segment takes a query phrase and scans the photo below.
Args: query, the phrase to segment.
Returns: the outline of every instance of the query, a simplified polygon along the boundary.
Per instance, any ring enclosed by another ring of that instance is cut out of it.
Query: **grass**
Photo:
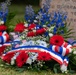
[[[64,74],[56,74],[54,73],[50,70],[47,71],[47,70],[38,71],[34,70],[28,70],[25,68],[23,68],[23,70],[20,68],[8,65],[4,65],[6,64],[1,60],[0,61],[0,75],[66,75]]]
[[[63,74],[53,74],[53,73],[49,71],[48,72],[46,71],[38,72],[32,71],[34,72],[26,70],[25,71],[21,73],[17,71],[15,71],[9,68],[5,69],[6,68],[0,68],[0,75],[65,75]]]
[[[15,68],[9,67],[4,68],[6,67],[0,67],[0,75],[76,75],[76,74],[56,74],[49,70],[47,71],[38,71],[40,72],[30,70],[26,70],[26,67],[25,70],[22,72],[15,70]]]

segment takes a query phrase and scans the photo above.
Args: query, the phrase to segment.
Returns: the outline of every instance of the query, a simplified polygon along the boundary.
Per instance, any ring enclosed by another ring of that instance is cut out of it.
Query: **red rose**
[[[50,44],[59,46],[63,46],[62,45],[64,42],[64,38],[62,36],[58,35],[55,35],[51,37],[50,40]]]
[[[13,52],[11,53],[7,53],[4,57],[3,55],[2,60],[10,64],[11,60],[11,59],[14,55],[16,53]]]
[[[45,52],[40,52],[38,55],[37,59],[41,61],[47,61],[51,60],[51,55],[49,53]]]
[[[14,31],[17,32],[23,32],[26,27],[25,28],[24,23],[18,23],[15,28]]]
[[[8,28],[4,25],[0,25],[0,31],[3,31],[7,29]]]
[[[25,64],[28,57],[28,54],[23,51],[22,53],[21,51],[19,55],[16,59],[16,63],[18,67],[21,67]]]

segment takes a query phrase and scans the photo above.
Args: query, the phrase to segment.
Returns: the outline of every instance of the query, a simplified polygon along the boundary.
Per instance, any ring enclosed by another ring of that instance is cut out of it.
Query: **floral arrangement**
[[[7,27],[5,24],[8,14],[8,2],[6,1],[7,2],[2,2],[0,6],[0,55],[4,52],[5,48],[5,46],[1,44],[5,44],[3,43],[8,42],[9,38],[9,36],[7,32],[6,33]]]
[[[69,65],[68,54],[69,56],[71,52],[72,54],[72,44],[69,43],[65,41],[68,37],[72,37],[70,35],[71,30],[67,29],[67,24],[66,20],[67,18],[67,14],[59,11],[58,12],[50,13],[49,14],[50,2],[52,0],[44,0],[46,1],[43,5],[43,7],[39,10],[37,14],[36,15],[32,7],[33,6],[27,6],[25,12],[25,22],[23,22],[17,23],[17,24],[14,29],[14,32],[10,32],[9,35],[5,32],[6,30],[6,26],[4,24],[6,23],[7,19],[7,14],[8,14],[7,10],[3,12],[4,11],[0,11],[0,42],[1,47],[0,52],[1,55],[0,56],[3,61],[11,65],[14,65],[19,67],[20,68],[24,66],[24,65],[28,65],[31,66],[35,65],[35,67],[39,68],[39,66],[42,67],[47,64],[44,64],[49,61],[51,62],[53,60],[60,64],[60,69],[62,72],[66,72],[67,71],[68,63]],[[4,47],[9,46],[6,48]],[[8,7],[4,8],[7,9],[7,8]],[[10,41],[9,39],[10,37]]]

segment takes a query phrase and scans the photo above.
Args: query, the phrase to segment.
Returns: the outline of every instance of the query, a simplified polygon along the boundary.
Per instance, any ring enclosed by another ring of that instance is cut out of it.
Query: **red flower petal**
[[[63,46],[62,45],[64,42],[64,38],[62,36],[58,35],[54,35],[54,36],[50,38],[50,44],[59,46]]]
[[[14,30],[16,32],[23,32],[26,27],[25,28],[24,23],[21,23],[17,24]]]
[[[19,55],[16,59],[16,63],[18,67],[22,67],[25,63],[28,57],[28,54],[23,51],[22,52],[21,51]]]
[[[29,25],[28,30],[31,30],[35,28],[36,26],[36,24],[30,24],[30,27]]]
[[[12,53],[8,53],[4,56],[3,57],[2,59],[4,59],[2,60],[10,64],[11,60],[11,59],[14,55],[15,53],[13,51]]]
[[[38,35],[42,34],[46,32],[45,28],[40,28],[42,29],[38,29],[36,32],[36,35]]]
[[[51,60],[51,55],[48,53],[44,52],[40,52],[38,55],[37,59],[41,61],[47,61]]]
[[[7,29],[8,28],[4,25],[0,25],[0,31],[3,31]]]

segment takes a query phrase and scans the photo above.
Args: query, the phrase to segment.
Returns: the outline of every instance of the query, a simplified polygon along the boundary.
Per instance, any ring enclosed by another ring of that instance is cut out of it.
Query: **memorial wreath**
[[[51,0],[44,0],[46,1],[37,13],[35,13],[31,5],[27,6],[26,5],[25,16],[25,22],[21,22],[17,23],[13,30],[13,32],[8,32],[9,30],[7,32],[8,26],[9,25],[7,25],[14,15],[9,13],[8,8],[9,2],[8,1],[1,3],[0,10],[0,56],[1,60],[10,65],[12,65],[16,66],[20,68],[24,66],[27,66],[28,68],[32,67],[33,68],[41,69],[45,66],[46,66],[48,70],[48,68],[54,66],[54,71],[59,67],[55,67],[57,63],[61,66],[60,67],[61,72],[66,72],[68,67],[70,64],[74,66],[75,64],[72,60],[76,61],[75,56],[76,56],[75,51],[75,46],[74,48],[75,42],[71,43],[66,39],[71,37],[70,33],[71,35],[72,31],[71,33],[71,29],[68,29],[67,20],[67,15],[66,13],[59,10],[58,11],[50,12],[49,13],[50,3]],[[11,17],[9,16],[12,15]],[[50,63],[53,62],[55,63]]]

